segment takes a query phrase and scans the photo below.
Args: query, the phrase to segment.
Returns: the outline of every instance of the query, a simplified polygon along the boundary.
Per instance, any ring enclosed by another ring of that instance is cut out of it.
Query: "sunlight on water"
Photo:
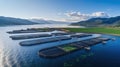
[[[2,40],[0,38],[0,67],[4,67],[4,65],[9,65],[8,64],[8,62],[6,62],[6,58],[4,54],[4,45],[3,47],[4,44]],[[5,63],[6,63],[7,64],[5,64]]]

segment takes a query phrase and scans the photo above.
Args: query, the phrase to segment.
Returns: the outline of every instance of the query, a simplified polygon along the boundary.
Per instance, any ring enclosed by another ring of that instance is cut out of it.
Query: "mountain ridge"
[[[115,16],[117,17],[104,18],[92,18],[85,21],[81,21],[76,23],[72,23],[71,25],[76,25],[89,26],[91,27],[94,26],[92,27],[97,26],[120,26],[120,16]]]
[[[24,19],[17,18],[9,17],[0,16],[0,26],[15,25],[28,25],[37,24],[39,23],[34,22]]]

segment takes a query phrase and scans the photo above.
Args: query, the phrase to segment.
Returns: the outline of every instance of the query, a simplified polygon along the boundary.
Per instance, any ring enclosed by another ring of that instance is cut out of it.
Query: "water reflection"
[[[52,59],[48,59],[40,57],[37,52],[41,49],[54,46],[57,45],[64,44],[62,43],[67,43],[68,41],[61,42],[49,43],[40,45],[25,47],[19,45],[19,42],[21,41],[14,41],[9,38],[10,35],[6,33],[6,31],[16,29],[20,29],[24,27],[10,27],[3,28],[3,26],[0,30],[3,30],[0,33],[0,67],[114,67],[114,66],[118,67],[120,66],[119,61],[120,63],[120,37],[118,36],[116,36],[104,35],[104,37],[116,38],[116,40],[114,41],[110,41],[106,43],[108,44],[102,45],[104,44],[99,44],[92,47],[90,51],[87,51],[83,50],[77,51],[72,53],[58,58]]]

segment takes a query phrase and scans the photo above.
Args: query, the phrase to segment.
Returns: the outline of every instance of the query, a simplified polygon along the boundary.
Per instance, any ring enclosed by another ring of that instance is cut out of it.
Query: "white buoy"
[[[89,47],[84,47],[84,49],[88,50],[92,49]]]
[[[102,41],[103,45],[104,44],[108,43],[106,41]]]

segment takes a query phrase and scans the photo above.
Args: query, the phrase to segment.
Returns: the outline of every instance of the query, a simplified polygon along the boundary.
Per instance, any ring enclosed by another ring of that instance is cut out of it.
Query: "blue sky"
[[[68,13],[71,12],[72,14],[72,12],[77,14],[80,13],[79,15],[90,14],[97,12],[103,12],[110,16],[116,16],[120,15],[120,8],[119,10],[120,4],[120,0],[0,0],[0,16],[16,17],[19,18],[30,18],[34,17],[38,18],[41,17],[39,18],[55,19],[62,19],[66,18],[67,19],[72,18],[65,15]]]

